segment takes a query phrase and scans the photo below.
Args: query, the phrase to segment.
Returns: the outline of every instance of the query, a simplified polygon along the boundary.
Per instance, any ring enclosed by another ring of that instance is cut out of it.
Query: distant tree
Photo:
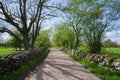
[[[50,40],[49,29],[47,30],[42,30],[40,31],[35,43],[35,47],[38,47],[36,48],[43,46],[50,46],[51,45]]]
[[[0,43],[0,48],[6,48],[8,45],[5,43]]]
[[[0,47],[4,46],[3,45],[3,40],[1,34],[0,35]]]
[[[22,42],[21,42],[17,40],[15,39],[17,38],[12,37],[14,38],[10,39],[10,44],[13,48],[14,47],[15,50],[18,50],[18,48],[21,52],[22,48]]]
[[[73,29],[71,27],[67,27],[70,26],[66,23],[62,23],[62,24],[56,26],[55,28],[55,32],[54,32],[52,40],[54,44],[55,45],[59,47],[61,46],[66,48],[70,48],[70,49],[74,48],[74,39],[75,41],[74,33]]]
[[[2,35],[0,33],[0,43],[4,42],[3,41]]]
[[[114,42],[109,39],[103,42],[103,44],[104,47],[119,47],[119,45],[115,42]]]
[[[23,44],[20,40],[18,40],[14,37],[11,35],[9,36],[11,37],[10,40],[7,41],[6,44],[10,45],[10,46],[15,48],[17,51],[19,47],[20,52]],[[13,32],[17,35],[19,39],[22,39],[22,35],[16,30],[13,30]]]

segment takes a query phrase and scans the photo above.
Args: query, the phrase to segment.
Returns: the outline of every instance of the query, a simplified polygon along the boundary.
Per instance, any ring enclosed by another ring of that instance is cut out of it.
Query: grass
[[[0,56],[6,55],[10,54],[16,50],[13,48],[0,48]],[[24,48],[21,49],[24,50]]]
[[[88,53],[89,52],[88,48],[84,47],[80,47],[77,49],[83,52]]]
[[[2,55],[0,56],[9,54],[13,51],[15,50],[12,48],[0,48],[0,55]]]
[[[116,58],[120,58],[120,48],[104,48],[103,52],[111,56]]]
[[[106,51],[110,53],[113,53],[120,54],[120,48],[106,48]]]
[[[115,47],[109,48],[103,48],[102,46],[101,53],[103,54],[107,54],[111,56],[112,57],[116,58],[120,58],[120,47],[116,48]],[[79,50],[86,53],[89,53],[89,50],[87,48],[83,47],[79,47]]]
[[[41,61],[48,55],[49,51],[49,50],[48,48],[45,52],[35,58],[36,59],[31,60],[23,65],[22,67],[7,74],[4,74],[0,75],[0,80],[17,80],[17,78],[24,74],[26,73],[24,72],[26,72],[31,68],[37,64]]]
[[[109,68],[105,68],[101,67],[96,64],[92,63],[89,62],[84,59],[81,59],[77,56],[73,55],[69,53],[68,54],[68,55],[78,62],[82,64],[87,68],[94,74],[102,80],[120,80],[120,75],[119,77],[120,74],[115,74],[111,73]]]

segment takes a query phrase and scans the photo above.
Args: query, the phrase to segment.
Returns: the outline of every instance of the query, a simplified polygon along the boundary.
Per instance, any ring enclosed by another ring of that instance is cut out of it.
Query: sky
[[[120,44],[120,30],[114,30],[116,31],[107,32],[106,34],[106,38],[104,39],[111,39],[111,40]]]

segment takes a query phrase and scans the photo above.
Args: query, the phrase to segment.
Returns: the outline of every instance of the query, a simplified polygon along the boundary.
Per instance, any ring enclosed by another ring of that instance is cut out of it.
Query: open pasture
[[[9,54],[13,51],[15,50],[12,48],[0,48],[0,56]]]

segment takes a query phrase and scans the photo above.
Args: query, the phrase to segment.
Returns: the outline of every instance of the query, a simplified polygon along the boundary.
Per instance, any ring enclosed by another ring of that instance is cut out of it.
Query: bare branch
[[[22,41],[19,37],[10,30],[4,27],[1,27],[0,30],[1,33],[7,32],[8,33],[15,37],[17,40]]]
[[[19,28],[19,24],[14,22],[13,20],[13,16],[7,12],[6,11],[1,1],[0,4],[0,9],[2,10],[4,17],[5,15],[5,20],[3,19],[1,19],[9,23],[14,26],[16,26],[16,28],[20,31],[22,31],[20,27]],[[7,9],[7,7],[5,8]],[[9,10],[7,10],[7,11],[8,11]]]
[[[42,6],[48,9],[57,9],[63,11],[64,11],[62,8],[53,6],[44,5]]]

